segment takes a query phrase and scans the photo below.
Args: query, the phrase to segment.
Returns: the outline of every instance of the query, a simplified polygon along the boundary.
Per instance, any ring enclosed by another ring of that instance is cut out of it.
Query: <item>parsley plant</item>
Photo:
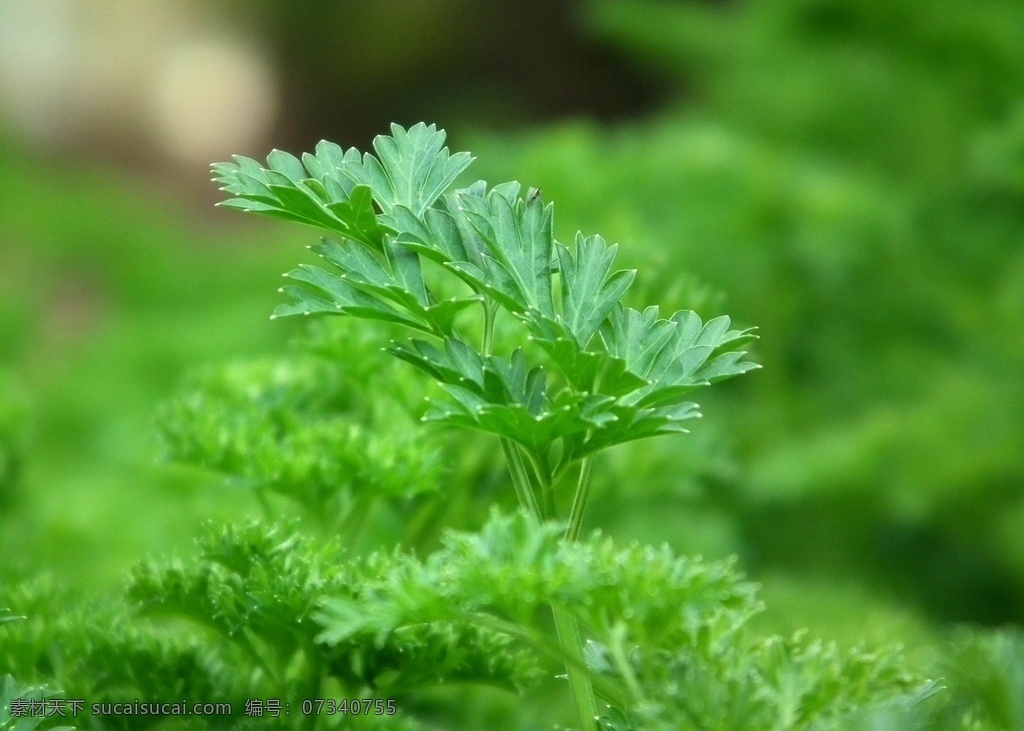
[[[312,248],[332,269],[303,265],[286,275],[296,283],[283,289],[294,301],[278,307],[275,316],[326,313],[399,323],[420,336],[391,344],[389,351],[436,379],[443,391],[423,419],[490,432],[499,438],[520,504],[538,521],[568,519],[564,539],[573,542],[580,536],[593,454],[614,445],[651,436],[684,431],[681,423],[700,415],[689,395],[696,389],[756,368],[739,348],[755,337],[750,330],[730,330],[727,316],[704,322],[692,310],[661,317],[657,306],[638,311],[620,303],[636,272],[613,269],[616,250],[599,236],[578,234],[571,248],[553,240],[552,209],[532,190],[523,198],[518,181],[489,187],[483,181],[452,191],[455,180],[473,161],[469,153],[448,154],[444,132],[420,123],[407,130],[393,124],[391,136],[376,137],[374,155],[324,142],[300,159],[275,149],[265,166],[244,157],[213,166],[217,182],[233,197],[221,205],[312,225],[333,235]],[[572,615],[554,606],[555,620],[576,705],[584,728],[593,729],[597,711],[591,681],[577,667],[583,662],[583,643]],[[494,352],[495,319],[503,312],[520,324],[523,343],[508,353]],[[464,294],[441,298],[428,283],[424,263],[432,262],[465,285]],[[575,473],[575,490],[567,516],[559,509],[558,487],[567,473]],[[483,308],[482,329],[473,333],[458,318],[469,307]]]

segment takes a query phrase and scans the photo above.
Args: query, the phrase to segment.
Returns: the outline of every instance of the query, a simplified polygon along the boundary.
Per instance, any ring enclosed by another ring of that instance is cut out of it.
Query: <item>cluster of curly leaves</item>
[[[367,377],[352,374],[325,358],[302,353],[221,365],[192,374],[176,397],[162,406],[157,420],[168,458],[179,463],[193,465],[227,476],[232,485],[255,490],[267,490],[298,502],[314,519],[336,531],[345,523],[361,519],[351,512],[364,510],[372,499],[397,501],[436,491],[441,479],[440,456],[421,431],[396,429],[396,420],[405,415],[381,398],[368,398]]]
[[[336,541],[315,542],[287,527],[253,523],[238,527],[207,525],[198,543],[199,555],[189,560],[147,561],[133,568],[125,598],[132,612],[126,615],[122,602],[90,602],[43,581],[0,589],[0,601],[26,616],[11,617],[11,627],[0,627],[0,692],[5,674],[62,689],[64,699],[88,699],[86,710],[75,719],[17,715],[7,727],[0,705],[0,729],[50,728],[55,721],[100,729],[184,728],[359,728],[422,731],[409,691],[438,684],[479,683],[517,692],[536,682],[540,668],[530,652],[502,633],[469,623],[441,622],[419,623],[390,632],[353,634],[344,641],[321,642],[322,625],[314,619],[324,595],[358,600],[363,586],[400,559],[378,555],[360,560],[345,556]],[[231,705],[232,717],[180,718],[90,715],[92,703],[177,701],[184,698]],[[299,721],[299,698],[400,698],[395,716],[358,718],[325,714]],[[274,698],[293,705],[291,718],[247,718],[246,701]],[[10,696],[28,699],[59,696],[40,685],[27,686],[10,680]],[[0,609],[0,625],[7,619]]]
[[[428,729],[430,709],[417,703],[417,691],[439,684],[472,682],[524,693],[555,673],[566,658],[550,632],[547,611],[553,604],[570,612],[589,636],[583,668],[606,703],[599,725],[607,729],[805,729],[831,727],[865,704],[906,702],[925,691],[907,671],[899,652],[844,651],[803,637],[751,637],[745,627],[761,607],[752,584],[742,581],[733,564],[680,557],[666,547],[620,546],[597,534],[579,542],[565,542],[557,525],[494,512],[479,533],[448,532],[441,548],[423,561],[407,553],[378,553],[365,557],[346,556],[336,542],[315,542],[289,529],[254,523],[241,527],[207,525],[194,560],[142,563],[133,570],[126,597],[136,616],[127,618],[114,606],[78,602],[49,585],[0,592],[0,600],[29,615],[0,647],[0,674],[15,669],[25,678],[54,680],[69,698],[87,698],[92,702],[193,698],[229,703],[236,709],[231,728],[249,728],[240,710],[252,698],[381,697],[398,698],[398,713],[393,718],[316,718],[309,728]],[[181,719],[92,717],[95,728],[205,728],[228,719]],[[48,695],[42,688],[11,687],[22,698]],[[57,622],[45,617],[54,604],[65,608]]]

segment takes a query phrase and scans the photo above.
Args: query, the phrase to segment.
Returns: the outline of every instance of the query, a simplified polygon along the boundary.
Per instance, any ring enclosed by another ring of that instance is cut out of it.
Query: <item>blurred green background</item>
[[[279,354],[301,333],[301,326],[268,322],[280,273],[299,261],[316,235],[214,209],[207,165],[236,153],[262,157],[274,146],[301,153],[323,137],[363,149],[391,123],[434,122],[449,132],[449,146],[476,154],[475,176],[537,186],[557,207],[556,236],[566,242],[578,228],[621,243],[621,262],[641,269],[633,304],[656,302],[761,327],[754,353],[764,370],[711,390],[694,434],[619,449],[599,462],[588,526],[713,557],[738,554],[748,574],[764,585],[765,625],[777,631],[805,627],[841,641],[901,641],[926,653],[958,623],[990,627],[1024,623],[1024,5],[1017,0],[737,0],[474,3],[469,0],[251,1],[0,0],[0,582],[47,573],[90,592],[117,589],[126,568],[143,556],[186,552],[200,522],[258,514],[251,494],[212,474],[163,461],[154,416],[190,373],[209,365]],[[477,439],[450,468],[454,477],[478,488],[504,479],[486,470],[488,442]],[[470,526],[482,513],[461,501],[448,522]]]

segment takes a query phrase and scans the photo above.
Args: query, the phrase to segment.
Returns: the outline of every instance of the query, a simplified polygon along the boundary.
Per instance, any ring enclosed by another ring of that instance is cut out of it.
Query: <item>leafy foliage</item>
[[[727,317],[704,324],[693,312],[680,312],[663,321],[654,307],[640,313],[618,303],[634,277],[631,271],[613,271],[615,251],[599,237],[578,235],[574,251],[553,241],[552,207],[535,195],[521,196],[518,182],[489,187],[483,182],[442,195],[471,158],[463,153],[450,157],[443,145],[444,133],[421,124],[407,131],[393,125],[391,137],[378,137],[374,147],[384,160],[321,144],[316,155],[298,159],[273,152],[264,168],[248,158],[213,166],[217,182],[235,196],[224,205],[309,223],[345,235],[340,242],[325,241],[314,250],[341,274],[306,265],[288,275],[305,286],[284,288],[297,302],[277,308],[276,315],[332,313],[389,321],[434,336],[439,345],[419,340],[396,343],[390,351],[437,379],[445,394],[426,415],[427,420],[479,429],[516,443],[549,482],[576,461],[608,446],[648,436],[683,431],[680,423],[700,414],[684,396],[696,388],[756,368],[736,349],[753,338],[750,330],[729,331]],[[543,364],[531,365],[521,348],[506,356],[491,353],[495,312],[499,307],[518,318],[556,370],[551,375]],[[474,294],[438,302],[425,282],[420,257],[439,264],[464,282]],[[456,329],[458,311],[479,301],[486,310],[480,351]],[[365,215],[347,218],[344,225],[306,213],[307,202],[317,197],[323,205],[360,205]],[[380,213],[370,217],[371,200]]]
[[[943,660],[944,670],[952,690],[951,697],[943,711],[946,723],[958,717],[971,718],[980,728],[1013,729],[1024,727],[1024,634],[1018,629],[1006,628],[986,633],[961,629],[952,638],[951,649]]]
[[[1017,728],[1021,652],[1016,630],[971,628],[946,647],[931,620],[1020,621],[1023,513],[1021,509],[1021,231],[1024,138],[1017,83],[1022,74],[1021,8],[1015,0],[783,0],[775,3],[601,2],[583,5],[606,39],[658,70],[660,89],[676,80],[680,103],[652,118],[609,127],[580,120],[512,135],[478,134],[472,144],[486,168],[481,177],[503,180],[512,172],[544,187],[559,202],[552,247],[552,313],[529,312],[526,301],[545,302],[512,275],[529,270],[529,238],[507,262],[496,256],[473,221],[450,213],[443,193],[422,213],[372,199],[395,196],[393,184],[356,171],[339,184],[383,191],[348,194],[337,215],[307,196],[351,272],[320,265],[351,285],[336,296],[292,281],[303,296],[408,322],[417,338],[449,357],[446,340],[466,340],[491,388],[481,418],[510,429],[488,410],[503,408],[525,441],[537,446],[555,432],[548,421],[530,431],[530,380],[502,382],[520,347],[525,373],[544,368],[544,391],[635,392],[645,387],[602,340],[620,298],[643,314],[648,301],[720,315],[726,296],[674,296],[670,287],[692,275],[705,290],[728,292],[728,314],[770,332],[758,355],[772,367],[741,389],[713,395],[709,410],[716,415],[687,440],[650,441],[625,447],[597,462],[588,519],[615,534],[667,537],[679,551],[741,552],[743,564],[772,584],[785,571],[805,603],[780,614],[771,587],[765,593],[775,611],[758,625],[815,623],[827,636],[892,636],[913,616],[911,643],[924,641],[933,657],[924,676],[943,676],[946,689],[931,704],[892,703],[818,725],[875,731]],[[0,383],[0,497],[7,561],[3,581],[13,565],[45,557],[65,577],[89,584],[115,572],[140,545],[163,546],[190,530],[195,517],[267,492],[295,497],[332,530],[349,495],[383,494],[403,502],[398,476],[365,469],[359,445],[391,455],[380,430],[391,431],[397,420],[349,403],[264,409],[267,373],[280,368],[377,397],[405,387],[390,370],[372,379],[337,376],[353,360],[350,342],[330,353],[333,367],[306,368],[307,359],[273,358],[204,372],[190,382],[179,403],[207,404],[226,424],[227,458],[217,451],[218,427],[199,410],[167,413],[193,452],[171,445],[179,461],[200,461],[252,490],[159,491],[173,481],[156,472],[109,470],[110,464],[150,459],[140,438],[169,377],[201,358],[222,358],[288,326],[263,329],[242,325],[265,303],[248,295],[280,254],[276,245],[180,246],[213,238],[177,225],[142,197],[85,171],[62,170],[6,154],[0,162],[0,352],[32,373],[6,395]],[[127,624],[181,644],[187,635],[210,661],[188,694],[243,695],[232,676],[249,677],[260,667],[219,633],[172,619],[125,619],[122,607],[87,605],[65,592],[45,591],[35,604],[0,585],[4,605],[29,619],[0,623],[1,670],[34,686],[79,688],[91,677],[120,677],[134,646],[136,672],[190,678],[189,663],[161,654],[148,632],[117,645],[101,638],[125,633]],[[676,728],[700,699],[677,691],[699,686],[706,697],[727,697],[713,673],[695,678],[688,645],[669,649],[657,660],[626,651],[626,666],[640,679],[649,707],[601,709],[604,725]],[[475,695],[472,689],[425,690],[412,703],[416,727],[545,729],[557,713],[556,697]],[[482,455],[486,441],[462,439],[442,459],[453,471],[435,493],[462,525],[476,524],[463,506],[484,503],[504,484]],[[790,686],[829,685],[838,666],[851,701],[859,678],[884,675],[887,656],[863,654],[864,674],[844,671],[845,655],[805,639],[776,641],[805,670]],[[63,293],[94,280],[99,311],[118,322],[70,353],[60,328]],[[612,644],[583,644],[584,661],[604,680],[625,688]],[[584,221],[611,241],[636,242],[622,251],[594,240],[589,265],[564,221]],[[19,390],[31,385],[43,435],[28,453]],[[500,308],[489,353],[478,347],[476,299]],[[748,622],[746,650],[729,660],[755,674],[771,665]],[[433,407],[478,430],[476,413],[443,389]],[[891,627],[873,613],[884,581],[902,599]],[[424,453],[399,427],[398,474]],[[355,523],[389,526],[394,535],[404,521],[374,510]],[[871,597],[848,602],[828,593],[861,584]],[[483,722],[466,709],[478,706],[516,709]],[[367,225],[369,248],[351,248],[346,232]],[[39,668],[22,640],[47,636]],[[404,249],[420,257],[424,298]],[[469,203],[490,217],[485,185]],[[185,616],[213,605],[190,594]],[[555,463],[567,452],[568,435],[546,455]],[[352,441],[333,439],[332,425],[354,429]],[[324,431],[292,443],[305,422]],[[237,583],[238,573],[216,571],[214,579]],[[174,470],[174,488],[196,476]],[[230,496],[209,511],[210,494]]]
[[[1,596],[28,617],[0,648],[0,671],[58,679],[69,698],[89,698],[84,714],[94,728],[115,729],[167,724],[157,716],[91,716],[91,704],[136,701],[152,703],[183,698],[229,704],[234,711],[228,719],[211,717],[199,727],[230,722],[232,728],[247,728],[246,701],[269,698],[296,705],[302,698],[398,698],[395,716],[354,718],[341,714],[307,718],[317,728],[419,729],[408,693],[427,684],[462,682],[484,683],[515,691],[537,682],[537,662],[499,633],[476,625],[441,623],[406,628],[385,638],[363,637],[328,646],[315,641],[321,629],[311,618],[324,594],[358,597],[369,573],[383,570],[390,560],[383,556],[368,562],[346,561],[335,543],[316,545],[294,532],[254,523],[240,527],[209,525],[200,542],[200,556],[193,561],[147,562],[134,567],[126,595],[135,616],[127,616],[115,605],[78,602],[47,584],[20,587]],[[53,618],[52,603],[64,607],[56,622]],[[194,719],[170,727],[195,728]]]
[[[360,513],[376,500],[400,501],[435,491],[442,474],[439,450],[423,433],[400,428],[405,414],[386,398],[367,400],[359,374],[337,368],[319,356],[295,356],[236,363],[195,374],[176,398],[163,407],[159,421],[169,458],[227,475],[233,484],[260,492],[269,491],[294,500],[312,516],[334,529],[361,519]]]
[[[335,678],[349,691],[374,693],[389,697],[426,683],[465,680],[490,683],[513,689],[529,683],[532,672],[529,660],[520,653],[510,651],[507,642],[495,633],[471,626],[419,626],[394,635],[384,643],[368,637],[327,650],[314,641],[320,630],[311,619],[322,596],[340,593],[358,597],[370,575],[384,569],[385,558],[362,566],[343,561],[336,543],[315,547],[301,537],[254,523],[239,529],[210,527],[202,540],[200,562],[190,565],[141,565],[135,570],[127,594],[145,613],[187,617],[238,648],[257,669],[254,674],[278,694],[289,689],[315,697],[321,675]]]
[[[373,207],[374,201],[387,215],[397,211],[420,218],[472,160],[465,152],[451,157],[443,146],[444,133],[419,124],[407,132],[395,124],[392,137],[378,137],[374,144],[379,157],[351,149],[343,153],[338,146],[322,141],[315,155],[304,155],[302,161],[276,149],[268,158],[268,169],[246,158],[236,157],[236,162],[214,165],[214,172],[226,191],[239,196],[222,204],[312,225],[340,234],[365,248],[344,247],[326,240],[315,251],[344,273],[339,277],[307,265],[287,275],[317,290],[319,297],[299,286],[285,289],[297,299],[296,305],[279,307],[277,315],[335,312],[394,322],[440,335],[450,332],[454,314],[475,301],[474,297],[440,303],[432,302],[424,285],[416,256],[384,236],[389,230],[379,223]]]
[[[757,608],[748,591],[728,569],[678,562],[671,554],[638,547],[619,553],[607,542],[576,543],[586,502],[591,455],[605,448],[649,436],[684,431],[680,423],[700,414],[688,396],[696,389],[755,368],[738,349],[754,337],[750,330],[730,330],[727,316],[704,322],[691,310],[662,319],[656,306],[638,312],[620,302],[635,273],[613,270],[616,250],[599,237],[577,234],[574,250],[553,240],[552,208],[534,190],[521,198],[518,182],[489,187],[483,182],[445,194],[457,174],[446,151],[441,131],[419,125],[374,141],[384,162],[321,144],[316,155],[297,159],[272,152],[267,169],[248,159],[213,166],[223,189],[238,196],[226,205],[306,222],[343,235],[314,249],[341,274],[306,265],[288,275],[305,286],[284,288],[296,302],[278,308],[274,315],[333,313],[394,323],[433,337],[393,343],[388,351],[436,379],[445,395],[433,400],[424,420],[475,428],[499,436],[524,513],[509,520],[495,514],[479,536],[450,535],[442,549],[423,562],[400,558],[365,573],[360,592],[331,596],[316,617],[326,627],[318,639],[333,647],[365,637],[380,643],[410,627],[463,625],[488,628],[564,665],[583,729],[679,727],[800,728],[834,722],[862,705],[913,696],[911,680],[895,657],[857,653],[841,658],[836,649],[798,639],[747,644],[739,630]],[[558,515],[555,487],[569,468],[579,462],[579,478],[567,527],[543,521]],[[427,260],[456,277],[472,294],[439,302],[421,264]],[[493,352],[499,310],[523,327],[529,341],[505,354]],[[462,311],[477,302],[484,306],[479,348],[462,333]],[[553,611],[558,642],[546,634],[539,619],[541,610]],[[452,175],[412,176],[413,161],[429,170],[451,169]],[[596,698],[609,702],[609,715],[598,718]],[[265,180],[271,197],[250,180]],[[322,212],[346,211],[334,221]]]
[[[84,712],[88,715],[92,703],[136,701],[164,702],[170,697],[190,697],[210,702],[232,702],[242,686],[215,649],[196,640],[161,632],[132,620],[116,602],[87,601],[46,581],[3,588],[3,599],[27,619],[8,628],[4,643],[0,644],[0,671],[34,683],[45,682],[63,689],[65,698],[88,700]],[[113,716],[94,720],[99,728],[126,729],[157,723],[158,717]]]
[[[496,628],[542,655],[559,657],[563,651],[544,634],[543,610],[554,604],[572,613],[589,639],[585,661],[599,696],[611,705],[602,723],[605,728],[682,729],[803,729],[839,723],[864,705],[893,702],[927,694],[928,689],[913,678],[897,651],[871,652],[860,648],[848,653],[800,635],[792,638],[750,638],[745,626],[760,609],[753,586],[742,581],[731,563],[710,563],[677,557],[669,549],[635,545],[622,549],[598,535],[582,543],[562,542],[560,526],[536,523],[523,513],[507,517],[495,513],[478,534],[449,534],[442,549],[422,563],[411,558],[398,559],[384,571],[370,573],[358,597],[335,596],[327,600],[315,617],[325,627],[320,639],[332,645],[363,638],[386,638],[419,623],[452,623]]]
[[[0,678],[0,728],[4,731],[32,731],[36,729],[53,729],[53,731],[70,731],[74,727],[63,725],[54,725],[56,713],[48,708],[48,703],[61,695],[42,687],[21,686],[11,675]],[[41,706],[42,711],[37,710]]]

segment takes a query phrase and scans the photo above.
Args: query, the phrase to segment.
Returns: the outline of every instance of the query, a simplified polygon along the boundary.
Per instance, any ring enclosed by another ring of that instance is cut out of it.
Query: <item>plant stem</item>
[[[569,523],[564,539],[569,542],[574,542],[578,540],[582,527],[583,514],[588,497],[591,472],[592,458],[588,456],[581,460],[579,477],[569,519]]]
[[[541,654],[558,661],[577,666],[581,672],[586,672],[587,667],[581,653],[579,657],[566,657],[560,644],[554,645],[544,638],[514,622],[500,619],[486,613],[467,613],[467,618],[475,624],[491,628],[495,631],[517,639],[533,648]],[[593,683],[603,696],[614,704],[626,705],[631,699],[618,683],[598,677]]]
[[[552,609],[561,650],[572,660],[566,663],[566,672],[575,705],[583,731],[596,731],[597,705],[592,683],[586,671],[579,628],[575,618],[567,609],[553,604]]]
[[[553,604],[552,608],[560,647],[566,658],[566,671],[575,705],[583,731],[596,731],[597,705],[592,683],[586,669],[578,623],[569,611]],[[536,492],[519,447],[507,439],[500,439],[520,504],[539,521],[555,517],[555,510],[552,477],[548,468],[528,453],[538,485],[542,491],[543,506],[538,504]],[[580,479],[573,505],[572,517],[577,515],[575,527],[571,516],[569,531],[566,535],[566,540],[575,541],[579,534],[583,504],[586,500],[586,491],[589,478],[589,459],[584,459]],[[485,357],[490,356],[493,342],[494,324],[497,308],[496,304],[486,303],[483,342],[483,353]]]
[[[596,731],[597,705],[592,683],[583,657],[582,644],[578,625],[574,616],[565,608],[551,604],[560,648],[565,658],[566,674],[583,731]],[[519,447],[506,439],[500,439],[520,503],[538,520],[543,520],[544,516],[537,502],[536,494]],[[543,481],[545,476],[550,481],[550,475],[541,476],[543,470],[536,469],[537,481]],[[535,469],[541,465],[534,464]],[[547,487],[550,493],[550,483]]]
[[[486,357],[491,355],[493,342],[494,327],[498,304],[488,301],[483,304],[485,314],[482,349],[483,355]]]
[[[541,506],[544,520],[551,520],[556,518],[556,511],[553,476],[546,460],[541,456],[528,450],[524,451],[536,478],[536,484],[540,486]]]
[[[592,685],[588,674],[573,664],[567,664],[567,674],[582,726],[585,731],[596,730],[597,707]],[[581,462],[579,478],[570,514],[569,523],[564,538],[565,542],[577,542],[581,531],[583,513],[588,496],[592,462],[590,457],[584,457]],[[582,642],[578,625],[574,616],[565,609],[553,605],[552,608],[560,643],[564,651],[572,657],[583,661]]]
[[[544,519],[540,507],[537,502],[536,495],[524,462],[517,446],[509,440],[502,438],[500,442],[508,464],[519,502],[529,513],[539,521]]]

